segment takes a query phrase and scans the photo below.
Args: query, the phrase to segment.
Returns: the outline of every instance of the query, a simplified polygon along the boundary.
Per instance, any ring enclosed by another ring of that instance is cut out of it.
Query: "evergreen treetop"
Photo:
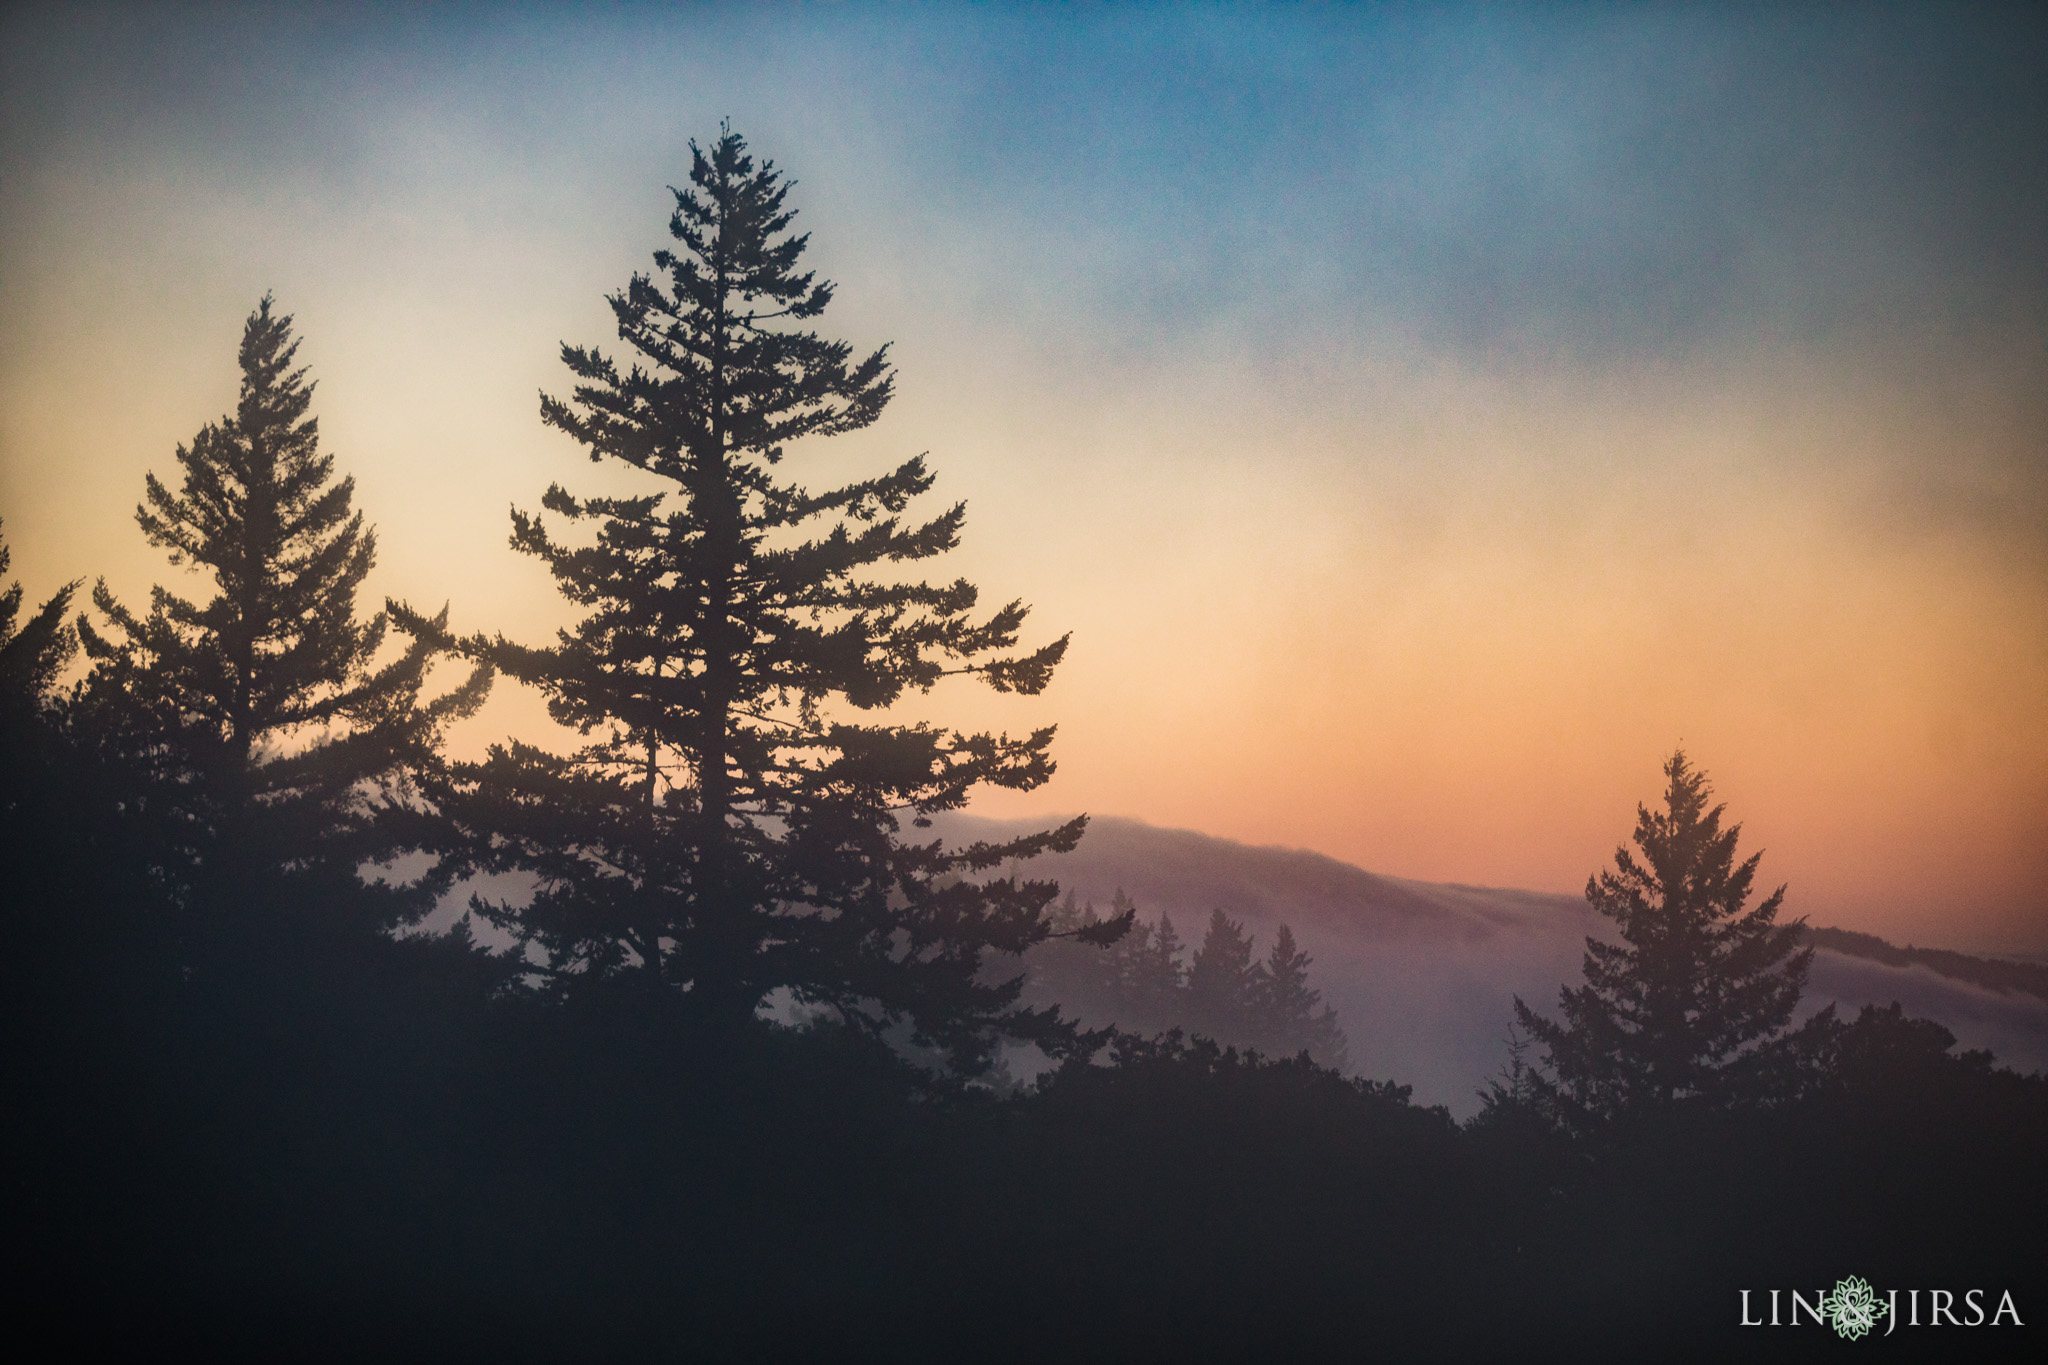
[[[10,710],[39,707],[77,646],[65,618],[78,583],[64,585],[17,629],[15,625],[25,594],[18,581],[0,592],[0,705]],[[4,575],[11,564],[11,551],[0,537],[0,575]]]
[[[1633,838],[1643,857],[1619,847],[1613,868],[1588,880],[1588,902],[1618,926],[1620,944],[1588,938],[1582,987],[1561,989],[1562,1022],[1551,1021],[1515,1000],[1518,1025],[1547,1052],[1548,1075],[1534,1076],[1535,1092],[1573,1113],[1599,1117],[1634,1108],[1684,1101],[1727,1103],[1786,1095],[1799,1083],[1806,1060],[1833,1025],[1832,1006],[1794,1031],[1791,1026],[1814,950],[1800,945],[1803,920],[1778,924],[1785,887],[1747,908],[1761,854],[1736,862],[1740,825],[1722,827],[1723,805],[1708,806],[1712,786],[1679,750],[1663,766],[1668,782],[1663,811],[1640,808]]]
[[[1138,996],[1146,1008],[1162,1013],[1172,1008],[1186,984],[1186,970],[1180,960],[1184,945],[1168,913],[1163,911],[1149,935],[1137,946],[1140,950],[1135,972],[1139,982]]]
[[[1323,1005],[1321,994],[1307,985],[1311,956],[1299,947],[1290,926],[1282,922],[1254,986],[1251,1003],[1254,1026],[1254,1046],[1271,1056],[1290,1057],[1306,1051],[1319,1064],[1342,1071],[1348,1063],[1348,1045],[1333,1008]]]
[[[921,456],[874,476],[815,492],[782,472],[796,442],[859,430],[876,421],[894,392],[885,346],[863,356],[798,325],[824,312],[833,286],[798,267],[809,237],[791,232],[790,183],[727,128],[707,149],[693,144],[688,186],[673,191],[672,246],[609,301],[631,363],[567,344],[561,356],[577,381],[569,399],[542,396],[541,417],[599,460],[617,460],[654,477],[654,492],[583,500],[555,485],[542,500],[545,512],[595,533],[572,544],[540,515],[514,511],[512,546],[544,562],[584,618],[545,648],[477,636],[463,650],[543,692],[553,716],[588,739],[566,756],[514,741],[462,770],[436,800],[462,824],[474,866],[525,869],[540,882],[530,906],[483,908],[536,950],[537,971],[557,990],[629,978],[685,992],[705,1015],[745,1021],[773,990],[877,1029],[902,1019],[968,1071],[985,1063],[996,1031],[1058,1043],[1057,1021],[1016,1007],[1017,983],[982,980],[984,952],[1018,953],[1045,937],[1052,885],[988,873],[1011,860],[1075,845],[1083,821],[1007,843],[952,849],[903,837],[984,783],[1024,791],[1051,777],[1050,728],[1017,739],[863,718],[950,675],[973,674],[998,691],[1039,692],[1064,652],[1066,639],[1014,653],[1027,609],[1017,601],[980,616],[972,584],[918,582],[908,571],[955,547],[965,516],[959,503],[922,522],[904,515],[934,481]]]
[[[123,647],[147,656],[150,665],[140,677],[216,734],[231,756],[245,763],[258,740],[335,718],[362,698],[362,677],[387,628],[383,614],[358,622],[354,596],[375,560],[375,537],[352,507],[354,479],[333,480],[334,456],[319,451],[318,419],[308,415],[314,391],[304,368],[292,369],[298,348],[288,316],[275,315],[269,294],[245,323],[238,356],[242,379],[236,412],[204,427],[175,453],[184,477],[176,494],[151,472],[135,519],[151,544],[169,551],[170,562],[210,572],[216,594],[202,606],[157,586],[149,615],[139,619],[116,602],[101,581],[93,600],[126,637],[119,646],[106,642],[84,621],[87,645],[95,658],[110,658]]]
[[[1241,922],[1233,920],[1219,907],[1213,910],[1202,942],[1192,957],[1187,976],[1189,1024],[1197,1032],[1220,1040],[1237,1037],[1253,1017],[1263,974],[1261,965],[1254,960],[1252,943]]]
[[[1128,920],[1131,928],[1115,940],[1106,956],[1116,1002],[1115,1019],[1133,1023],[1149,1020],[1174,1020],[1178,995],[1184,983],[1185,970],[1179,961],[1181,944],[1168,916],[1163,913],[1155,926],[1136,924],[1137,906],[1120,886],[1112,897],[1110,921]]]
[[[206,573],[215,591],[203,604],[156,586],[146,616],[129,611],[100,580],[92,600],[114,630],[105,636],[83,615],[78,632],[96,667],[81,690],[76,715],[153,776],[154,802],[165,817],[167,868],[175,881],[199,875],[217,896],[244,897],[268,871],[325,861],[334,874],[352,878],[357,864],[392,855],[391,818],[406,818],[397,801],[411,771],[432,762],[442,724],[478,706],[488,685],[487,671],[428,705],[419,700],[435,648],[420,638],[384,667],[373,666],[388,626],[383,612],[359,620],[355,598],[375,559],[375,536],[352,506],[354,478],[334,479],[334,458],[320,449],[312,395],[290,325],[266,294],[245,324],[237,357],[242,378],[236,409],[176,448],[183,481],[175,492],[152,472],[135,518],[151,544],[167,550],[172,563]],[[425,893],[388,911],[399,919],[425,911]]]

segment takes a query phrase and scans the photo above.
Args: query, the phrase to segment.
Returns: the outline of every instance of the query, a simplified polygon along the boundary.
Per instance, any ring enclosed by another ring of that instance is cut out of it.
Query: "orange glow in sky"
[[[666,191],[722,114],[792,174],[814,264],[841,287],[822,329],[862,348],[893,341],[901,396],[874,430],[792,452],[792,468],[817,487],[929,450],[943,503],[968,501],[967,545],[945,570],[1034,605],[1035,638],[1075,633],[1059,680],[1035,700],[941,688],[915,714],[1014,731],[1057,722],[1059,776],[1042,792],[983,803],[988,814],[1095,812],[1317,850],[1395,876],[1574,891],[1612,855],[1678,744],[1708,770],[1793,915],[1927,945],[2048,951],[2048,350],[2040,263],[1999,213],[2039,234],[2040,137],[2011,151],[2031,173],[1976,206],[1988,243],[1940,238],[1919,203],[1965,172],[1897,156],[1859,181],[1858,143],[1831,154],[1840,202],[1807,190],[1797,152],[1762,135],[1683,182],[1721,188],[1710,215],[1675,191],[1632,196],[1630,163],[1598,138],[1600,44],[1540,43],[1478,108],[1451,86],[1354,93],[1344,72],[1302,65],[1281,16],[1243,43],[1186,40],[1210,66],[1275,103],[1186,96],[1187,61],[1088,87],[1090,50],[975,47],[976,24],[1036,35],[1021,18],[963,14],[923,31],[900,17],[722,19],[696,35],[604,28],[343,36],[333,54],[279,20],[242,55],[291,52],[307,77],[222,95],[208,83],[238,59],[177,28],[162,67],[84,27],[11,18],[0,230],[0,515],[30,594],[101,573],[130,602],[172,574],[132,525],[144,475],[231,403],[239,322],[266,289],[296,318],[324,435],[380,534],[371,594],[453,606],[454,624],[536,641],[564,617],[542,568],[506,548],[508,507],[619,484],[537,420],[536,391],[565,391],[560,342],[613,344],[604,301],[665,241]],[[1293,159],[1254,133],[1301,88],[1356,138]],[[538,703],[502,688],[460,745],[540,725]],[[1005,78],[915,87],[904,71],[945,71],[957,48]],[[754,24],[794,33],[781,65],[739,55]],[[1125,24],[1181,35],[1158,15],[1100,18],[1091,31],[1113,56]],[[1857,127],[1848,74],[1840,98],[1813,126]],[[1136,140],[1143,175],[1092,178]],[[1035,119],[1071,161],[1014,139]],[[1634,236],[1646,202],[1680,225]],[[1357,18],[1359,45],[1404,43]],[[638,65],[677,64],[653,94]]]

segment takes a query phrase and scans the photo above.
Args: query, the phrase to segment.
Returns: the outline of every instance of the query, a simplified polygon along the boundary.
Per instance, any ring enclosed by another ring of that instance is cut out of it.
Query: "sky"
[[[822,329],[863,349],[891,343],[899,395],[879,425],[791,454],[806,482],[849,481],[924,451],[969,523],[952,571],[1033,606],[1034,639],[1074,635],[1056,683],[1031,700],[945,686],[903,712],[976,728],[1059,725],[1057,778],[1041,791],[977,803],[989,815],[1087,811],[1324,852],[1387,875],[1573,892],[1610,859],[1680,744],[1708,772],[1791,914],[1929,946],[2048,952],[2048,20],[2015,7],[885,6],[192,7],[9,7],[0,18],[0,519],[30,595],[101,574],[124,600],[195,585],[144,543],[132,520],[144,477],[233,402],[239,324],[267,290],[295,318],[324,436],[380,538],[369,594],[450,607],[455,625],[537,641],[569,618],[541,566],[508,550],[508,514],[557,481],[585,493],[624,485],[538,421],[538,393],[567,391],[559,345],[615,340],[605,298],[665,244],[669,191],[724,119],[790,176],[811,263],[839,287]],[[457,747],[543,725],[540,704],[505,683]]]

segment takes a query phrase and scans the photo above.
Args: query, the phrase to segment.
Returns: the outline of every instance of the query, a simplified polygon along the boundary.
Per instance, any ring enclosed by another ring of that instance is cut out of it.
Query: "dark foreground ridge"
[[[714,1039],[677,1007],[629,995],[559,1007],[491,1000],[459,944],[276,942],[247,955],[244,985],[216,991],[181,984],[132,932],[93,945],[44,941],[12,959],[8,995],[29,1048],[10,1050],[6,1233],[15,1321],[127,1357],[183,1346],[225,1357],[763,1360],[819,1351],[842,1360],[1275,1360],[1370,1349],[1403,1358],[1753,1358],[1821,1336],[1739,1328],[1739,1289],[1828,1286],[1853,1273],[1879,1286],[2012,1289],[2028,1329],[1971,1333],[1970,1351],[2032,1339],[2044,1203],[2036,1169],[2048,1111],[2041,1084],[1950,1051],[1939,1028],[1896,1017],[1860,1021],[1825,1088],[1797,1104],[1738,1112],[1679,1107],[1576,1138],[1509,1106],[1463,1128],[1398,1088],[1179,1039],[1122,1040],[1013,1097],[942,1085],[846,1030],[758,1028]],[[139,928],[103,914],[99,930]]]

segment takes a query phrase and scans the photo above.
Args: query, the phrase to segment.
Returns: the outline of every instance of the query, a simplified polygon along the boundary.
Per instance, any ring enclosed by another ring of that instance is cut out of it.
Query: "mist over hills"
[[[1309,981],[1340,1014],[1354,1072],[1413,1085],[1418,1102],[1443,1104],[1461,1118],[1477,1109],[1476,1093],[1504,1062],[1513,996],[1552,1014],[1560,986],[1579,982],[1586,936],[1610,937],[1608,924],[1578,897],[1384,877],[1316,852],[1245,844],[1119,817],[1095,817],[1077,850],[1036,860],[1021,870],[1030,877],[1053,879],[1102,910],[1121,887],[1148,921],[1169,914],[1184,938],[1198,938],[1212,907],[1242,920],[1262,951],[1284,920],[1314,959]],[[1989,1048],[2001,1063],[2026,1073],[2048,1067],[2048,968],[1927,949],[1901,949],[1871,935],[1815,927],[1816,948],[1805,1007],[1816,1010],[1831,1002],[1850,1017],[1863,1005],[1901,1001],[1909,1014],[1940,1020],[1963,1048]],[[934,823],[951,840],[999,839],[1040,823],[951,816]]]

